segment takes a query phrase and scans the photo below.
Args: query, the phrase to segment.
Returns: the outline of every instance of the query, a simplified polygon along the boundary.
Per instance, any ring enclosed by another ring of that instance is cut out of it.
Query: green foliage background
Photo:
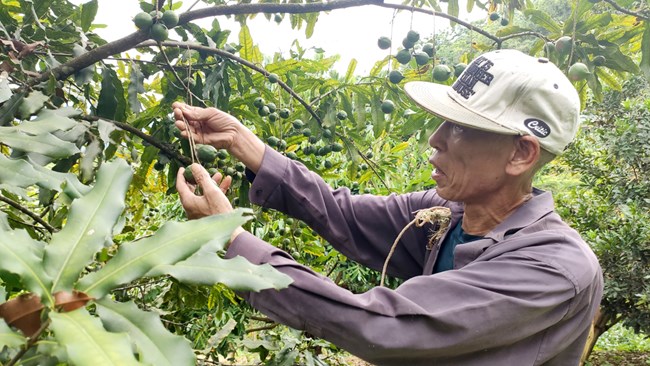
[[[650,14],[647,2],[627,0],[532,1],[412,1],[390,5],[371,0],[318,2],[277,1],[224,3],[217,0],[203,0],[206,9],[188,11],[180,1],[142,2],[142,11],[184,9],[170,39],[158,44],[143,29],[109,44],[95,33],[98,0],[90,0],[78,7],[65,0],[0,0],[0,151],[0,206],[7,219],[0,222],[4,233],[20,232],[47,248],[73,218],[74,205],[98,183],[98,172],[113,161],[126,161],[133,176],[123,195],[124,210],[103,229],[111,231],[87,254],[91,264],[82,263],[70,281],[106,266],[121,248],[157,233],[167,222],[185,220],[173,188],[177,170],[191,162],[189,143],[179,138],[170,115],[171,102],[181,99],[200,106],[213,106],[229,112],[276,149],[322,175],[334,187],[347,187],[356,194],[391,194],[431,188],[426,140],[441,121],[415,107],[400,88],[408,80],[431,80],[434,65],[466,63],[481,52],[501,47],[518,48],[532,55],[547,57],[563,70],[580,61],[591,71],[585,80],[574,82],[584,104],[584,123],[578,139],[566,155],[547,167],[536,183],[555,192],[559,212],[584,236],[600,257],[607,279],[600,332],[620,322],[640,333],[649,332],[648,284],[649,226],[648,148],[650,99],[646,80],[650,75]],[[345,354],[325,341],[279,326],[247,306],[233,291],[234,283],[191,273],[187,282],[161,272],[154,276],[137,276],[112,287],[107,295],[115,304],[130,303],[139,309],[159,314],[165,330],[188,340],[200,362],[262,361],[271,364],[345,364]],[[420,39],[409,53],[421,52],[430,43],[435,51],[427,64],[419,65],[414,59],[401,65],[395,58],[403,35],[396,35],[388,52],[367,75],[359,75],[353,59],[343,75],[331,70],[339,57],[318,52],[314,57],[296,42],[288,55],[262,55],[245,21],[261,12],[269,21],[289,22],[295,31],[311,35],[321,12],[344,6],[381,6],[387,11],[425,12],[457,21],[452,29],[431,39]],[[379,284],[379,274],[348,261],[303,223],[273,211],[251,207],[255,217],[245,228],[352,291],[361,292]],[[229,196],[236,206],[249,207],[244,167],[222,150],[201,164],[220,170],[235,178]],[[112,318],[100,302],[87,306],[88,318],[51,308],[55,329],[46,329],[41,335],[66,334],[66,323],[99,330],[91,315]],[[33,289],[26,274],[5,264],[0,272],[3,294],[8,300]],[[30,364],[18,351],[27,340],[1,322],[0,337],[6,346],[0,357]],[[69,361],[66,351],[36,340],[27,356],[46,355],[47,360]],[[218,21],[227,14],[242,24],[235,43],[227,43],[231,32]],[[470,26],[456,18],[461,6],[486,16]],[[554,42],[563,36],[572,38],[569,52],[558,52]],[[395,111],[386,114],[380,109],[384,100],[394,101]],[[210,27],[200,27],[195,20],[211,17]],[[390,81],[389,72],[399,72],[404,80]],[[390,278],[387,285],[394,288],[400,282]],[[129,57],[135,48],[143,57]],[[499,21],[488,20],[496,12]],[[451,85],[453,77],[440,83]]]

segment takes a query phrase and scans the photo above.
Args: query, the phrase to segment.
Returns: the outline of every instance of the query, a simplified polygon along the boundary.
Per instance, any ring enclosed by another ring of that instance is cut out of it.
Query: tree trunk
[[[582,354],[580,362],[580,366],[584,366],[586,362],[589,358],[596,343],[599,337],[614,325],[622,319],[614,315],[610,314],[601,307],[597,311],[593,320],[589,335]]]

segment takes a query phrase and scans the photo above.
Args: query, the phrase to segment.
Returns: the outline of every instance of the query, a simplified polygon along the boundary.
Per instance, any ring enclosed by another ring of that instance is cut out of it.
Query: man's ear
[[[520,136],[515,137],[514,148],[509,161],[506,167],[506,173],[510,175],[517,176],[533,171],[541,154],[539,142],[535,137],[528,135]]]

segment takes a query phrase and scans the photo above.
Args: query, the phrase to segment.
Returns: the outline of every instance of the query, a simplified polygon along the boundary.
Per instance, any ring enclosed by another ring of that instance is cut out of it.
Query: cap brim
[[[496,133],[514,135],[521,134],[521,132],[515,130],[501,125],[494,121],[472,111],[455,101],[449,94],[453,89],[449,86],[430,82],[416,81],[405,83],[404,89],[408,96],[422,108],[446,120],[468,127]]]

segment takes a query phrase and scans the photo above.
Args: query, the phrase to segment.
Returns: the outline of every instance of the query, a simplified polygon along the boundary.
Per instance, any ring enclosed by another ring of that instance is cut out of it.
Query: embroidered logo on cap
[[[487,71],[495,64],[493,62],[482,56],[480,56],[473,62],[468,67],[451,87],[459,94],[466,99],[475,94],[474,87],[477,82],[481,82],[489,86],[492,81],[494,76]]]
[[[549,136],[551,132],[550,128],[544,121],[534,118],[529,118],[524,121],[525,126],[536,136],[542,138]]]

